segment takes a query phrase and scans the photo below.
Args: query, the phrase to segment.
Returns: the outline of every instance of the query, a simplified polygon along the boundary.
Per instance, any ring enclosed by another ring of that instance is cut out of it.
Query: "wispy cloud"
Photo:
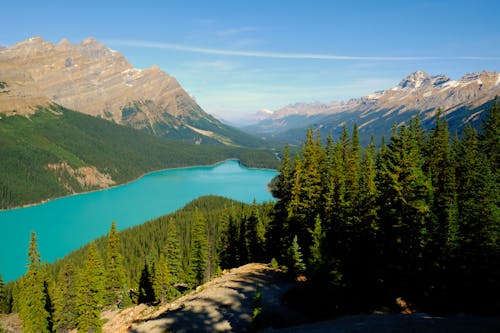
[[[196,53],[229,56],[266,58],[289,59],[303,59],[326,60],[349,60],[392,61],[413,61],[436,60],[500,60],[500,57],[474,56],[452,56],[448,57],[432,56],[362,56],[340,55],[328,54],[306,53],[289,53],[261,51],[247,51],[199,47],[173,43],[168,43],[148,41],[130,40],[120,40],[113,39],[105,42],[118,46],[139,47],[146,48],[165,49]]]

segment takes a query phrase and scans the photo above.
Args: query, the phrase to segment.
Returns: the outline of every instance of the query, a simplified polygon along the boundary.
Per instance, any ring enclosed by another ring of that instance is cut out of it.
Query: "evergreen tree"
[[[223,250],[221,254],[221,260],[223,268],[232,268],[237,267],[240,261],[239,258],[238,244],[239,232],[238,226],[232,214],[229,214],[228,219],[228,225],[225,231],[224,235]]]
[[[138,289],[138,303],[151,304],[155,302],[156,298],[153,280],[154,278],[154,269],[150,268],[150,265],[146,262],[141,272]]]
[[[257,214],[256,202],[254,201],[250,215],[247,220],[248,236],[248,244],[249,262],[260,262],[264,260],[265,252],[264,254],[265,244],[265,228],[264,224],[262,220]]]
[[[430,175],[433,188],[433,205],[432,210],[436,219],[430,229],[431,247],[429,255],[430,258],[437,259],[442,256],[443,250],[448,248],[449,244],[454,238],[454,231],[456,228],[456,220],[457,216],[456,205],[456,187],[454,162],[452,156],[448,126],[445,120],[441,120],[441,112],[439,109],[436,116],[436,126],[434,130],[430,132],[429,138],[426,149],[426,162],[424,167]]]
[[[197,207],[194,213],[194,218],[192,235],[192,241],[191,274],[191,278],[193,282],[197,284],[201,284],[206,281],[207,278],[206,273],[208,261],[208,243],[207,236],[206,221],[202,213],[201,213]]]
[[[290,201],[292,185],[292,164],[290,158],[288,144],[285,147],[279,174],[276,178],[276,186],[273,195],[277,200],[273,210],[273,217],[267,230],[265,237],[267,240],[266,244],[268,256],[268,259],[275,258],[282,259],[286,248],[284,245],[287,241],[286,236],[287,232],[286,230],[287,226],[286,222],[288,218],[288,206]]]
[[[419,274],[422,272],[422,258],[425,246],[428,241],[428,222],[430,214],[430,200],[432,192],[430,182],[423,172],[422,167],[423,161],[416,137],[414,128],[407,129],[405,125],[402,125],[399,133],[395,130],[387,150],[380,162],[380,169],[378,175],[378,187],[381,194],[378,199],[380,207],[380,222],[379,243],[383,244],[380,258],[384,261],[380,266],[385,270],[383,280],[395,286],[399,286],[408,291],[412,283],[420,278]],[[412,288],[417,292],[416,288]]]
[[[125,272],[123,266],[123,259],[120,252],[121,248],[121,244],[119,235],[116,229],[116,223],[112,222],[111,228],[108,235],[107,242],[106,262],[105,298],[105,305],[119,306],[126,296],[125,279]]]
[[[79,332],[102,332],[102,322],[100,317],[104,302],[104,285],[105,281],[103,264],[97,250],[95,243],[93,241],[88,248],[84,265],[79,274],[77,284],[77,292],[76,303],[78,315],[77,322],[77,327]]]
[[[500,155],[499,151],[500,143],[500,107],[498,103],[498,99],[499,98],[495,97],[493,104],[489,111],[489,115],[483,125],[483,130],[480,137],[480,143],[481,149],[485,154],[489,162],[491,170],[493,170],[496,177],[496,182],[499,183],[500,171]]]
[[[44,288],[44,278],[41,266],[40,255],[37,248],[36,234],[33,230],[31,234],[31,239],[28,252],[28,258],[27,271],[24,277],[21,279],[19,295],[19,316],[23,323],[23,332],[49,332],[49,314],[46,309],[46,296]]]
[[[318,271],[322,264],[322,259],[323,255],[322,251],[322,247],[324,239],[324,234],[322,228],[322,222],[320,216],[321,215],[317,215],[315,219],[314,229],[310,230],[312,241],[311,247],[309,253],[310,251],[309,263],[308,267],[314,272]]]
[[[77,279],[75,267],[70,263],[66,263],[59,273],[56,284],[57,285],[54,297],[54,328],[56,332],[68,332],[77,327],[77,320],[78,316],[77,307]]]
[[[304,272],[306,268],[303,261],[301,249],[299,244],[297,236],[294,237],[291,244],[288,250],[288,258],[287,262],[288,272],[294,276],[296,276]]]
[[[167,226],[167,233],[165,246],[164,251],[165,259],[168,264],[169,273],[173,282],[177,282],[181,281],[182,275],[181,255],[179,250],[180,244],[176,226],[173,220],[169,220]]]
[[[6,313],[6,297],[5,288],[2,277],[0,274],[0,314]]]
[[[153,287],[155,296],[157,301],[161,303],[165,303],[168,299],[171,287],[172,280],[168,264],[166,259],[163,253],[161,253],[157,262],[153,281]]]
[[[456,146],[457,166],[457,188],[459,219],[458,224],[457,237],[461,247],[466,252],[462,254],[470,258],[483,252],[485,247],[496,245],[499,240],[499,213],[497,203],[498,194],[493,174],[492,174],[485,156],[481,153],[477,133],[469,125],[465,131],[463,140]]]

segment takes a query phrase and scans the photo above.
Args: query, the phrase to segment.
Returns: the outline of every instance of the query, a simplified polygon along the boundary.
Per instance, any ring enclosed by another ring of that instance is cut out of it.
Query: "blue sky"
[[[156,65],[175,77],[206,111],[218,114],[230,119],[265,108],[275,109],[290,103],[300,102],[344,100],[368,94],[376,90],[392,87],[411,72],[421,69],[432,75],[445,74],[456,80],[466,73],[483,70],[500,71],[500,1],[495,0],[343,1],[295,1],[291,0],[205,1],[31,1],[15,0],[1,3],[2,26],[0,33],[0,45],[9,46],[38,34],[50,42],[57,42],[64,37],[75,43],[92,36],[125,55],[135,68],[144,68]]]

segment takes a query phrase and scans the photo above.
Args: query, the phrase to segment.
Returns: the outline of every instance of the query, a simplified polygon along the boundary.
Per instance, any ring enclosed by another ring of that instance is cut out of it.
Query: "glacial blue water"
[[[108,189],[56,199],[38,205],[22,208],[0,211],[0,273],[5,281],[12,280],[22,275],[26,271],[27,253],[31,230],[35,231],[38,238],[38,247],[43,262],[51,262],[78,248],[89,241],[107,233],[112,221],[116,221],[119,230],[139,224],[154,218],[177,210],[193,199],[205,195],[218,195],[249,203],[255,199],[258,203],[273,199],[266,186],[278,172],[271,170],[253,169],[242,166],[234,159],[211,166],[201,166],[160,171],[145,175],[139,179],[127,184]]]

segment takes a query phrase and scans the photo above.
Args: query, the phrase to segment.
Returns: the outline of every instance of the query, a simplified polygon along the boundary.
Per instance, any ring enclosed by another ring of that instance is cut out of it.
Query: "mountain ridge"
[[[148,132],[155,135],[198,143],[210,143],[240,146],[258,146],[262,143],[244,133],[225,125],[205,112],[180,85],[175,78],[155,66],[141,70],[133,67],[120,52],[113,50],[91,37],[74,45],[65,38],[56,44],[45,41],[41,36],[36,36],[0,50],[0,113],[7,116],[15,114],[30,115],[36,112],[39,106],[46,107],[54,103],[73,110]]]
[[[304,136],[305,128],[311,126],[318,127],[338,133],[345,123],[357,123],[361,132],[365,132],[365,138],[371,135],[380,136],[384,134],[388,134],[394,122],[398,124],[418,114],[424,123],[431,123],[439,107],[444,117],[454,119],[455,129],[459,130],[468,122],[477,123],[495,96],[500,94],[500,73],[487,71],[470,73],[457,80],[453,80],[442,74],[431,76],[423,71],[417,71],[402,79],[397,86],[384,90],[380,90],[368,95],[346,101],[335,101],[328,103],[315,102],[311,103],[297,103],[288,105],[273,112],[255,125],[244,127],[245,131],[264,138],[274,138],[282,141]],[[382,129],[382,133],[377,133],[374,129]],[[382,126],[380,122],[386,122],[388,126]]]

